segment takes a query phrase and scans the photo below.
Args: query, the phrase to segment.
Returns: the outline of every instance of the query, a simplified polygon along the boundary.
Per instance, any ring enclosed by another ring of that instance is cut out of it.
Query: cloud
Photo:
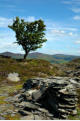
[[[80,13],[80,8],[72,8],[71,10],[75,13]]]
[[[78,29],[77,28],[65,27],[66,28],[62,27],[64,28],[60,28],[67,31],[78,31]]]
[[[49,30],[50,37],[51,35],[54,36],[58,36],[56,37],[60,36],[64,36],[62,37],[67,36],[73,36],[73,32],[68,32],[64,30],[54,29],[50,31]]]
[[[8,27],[8,25],[12,24],[13,20],[13,18],[10,18],[0,17],[0,28],[4,28]],[[30,22],[35,20],[35,17],[34,16],[31,16],[27,17],[19,17],[25,19],[25,21],[29,21]]]
[[[77,16],[77,15],[72,18],[75,20],[80,20],[80,16]]]
[[[79,53],[77,54],[80,54],[80,50],[79,50],[75,52]]]
[[[35,52],[39,52],[49,54],[53,55],[54,54],[60,54],[64,53],[64,51],[56,49],[44,48],[43,47],[41,51],[40,49],[37,51]]]
[[[33,16],[28,16],[30,17],[24,18],[24,19],[30,22],[33,21],[35,21],[35,17]]]
[[[78,34],[79,33],[77,28],[71,25],[70,26],[68,25],[64,26],[66,25],[64,23],[60,23],[58,24],[54,22],[50,21],[52,22],[48,21],[47,26],[47,28],[46,37],[48,41],[55,42],[55,43],[58,42],[58,41],[62,43],[63,42],[64,43],[65,42],[66,44],[66,41],[71,41],[69,40],[74,41],[74,38],[77,38]]]
[[[65,35],[65,31],[61,30],[54,29],[50,31],[52,32],[51,33],[55,35],[59,35],[60,36]]]
[[[16,44],[13,43],[16,41],[15,35],[13,31],[10,31],[6,29],[4,32],[4,30],[0,31],[0,50],[5,50],[5,51],[13,49],[14,50],[16,50],[17,47]]]
[[[4,28],[7,27],[8,27],[8,25],[12,23],[12,19],[1,17],[0,18],[0,27]]]
[[[80,44],[80,40],[78,40],[74,43],[79,44]]]
[[[80,5],[80,0],[63,0],[62,3],[70,5],[76,6]]]
[[[70,31],[69,36],[73,36],[73,33],[71,32]]]
[[[24,52],[21,46],[18,45],[13,43],[14,42],[7,42],[5,43],[0,43],[1,47],[0,45],[0,51],[2,52],[6,51],[15,52],[23,53],[24,55]]]
[[[57,50],[52,49],[54,50],[50,49],[46,49],[46,53],[49,54],[62,54],[64,52],[60,50],[61,51]]]
[[[67,4],[71,4],[71,1],[62,1],[62,3]]]
[[[12,48],[16,48],[17,46],[18,45],[11,42],[6,42],[8,43],[2,43],[0,47],[0,49],[3,48],[9,49]]]
[[[58,28],[59,30],[70,31],[74,31],[72,32],[77,31],[78,31],[78,28],[65,27],[55,27],[57,28],[51,27],[46,28],[49,30],[57,29]]]
[[[75,13],[80,13],[80,0],[65,0],[67,1],[63,0],[62,3],[68,5],[70,10]],[[76,19],[76,18],[75,17],[75,19]]]

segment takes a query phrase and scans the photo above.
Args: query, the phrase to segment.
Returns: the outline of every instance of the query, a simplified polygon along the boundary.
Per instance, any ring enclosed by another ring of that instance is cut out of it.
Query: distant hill
[[[80,58],[80,56],[68,55],[61,54],[57,54],[52,56],[57,59],[67,60],[65,61],[70,61],[77,58]]]
[[[79,63],[80,65],[80,58],[77,58],[75,59],[71,61],[69,62],[71,63]]]
[[[16,53],[8,52],[2,52],[4,53],[0,53],[1,56],[5,56],[18,59],[23,58],[23,54]]]
[[[35,52],[34,53],[30,53],[28,56],[28,59],[41,59],[49,61],[51,63],[59,64],[60,63],[65,63],[71,61],[75,59],[80,58],[80,56],[66,55],[62,54],[58,54],[52,55],[46,54]],[[23,58],[23,54],[16,53],[8,52],[3,52],[5,53],[0,53],[0,55],[9,57],[18,59],[22,59]]]

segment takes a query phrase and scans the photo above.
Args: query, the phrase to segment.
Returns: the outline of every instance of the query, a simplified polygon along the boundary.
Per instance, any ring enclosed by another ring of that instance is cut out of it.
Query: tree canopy
[[[43,43],[47,41],[47,40],[45,37],[46,24],[45,26],[44,21],[40,19],[41,20],[37,20],[33,22],[25,22],[24,19],[21,19],[18,17],[17,16],[15,20],[13,20],[13,24],[8,26],[10,28],[15,32],[16,36],[16,43],[22,46],[22,47],[25,52],[24,59],[25,59],[30,51],[35,51],[37,49],[42,47]]]

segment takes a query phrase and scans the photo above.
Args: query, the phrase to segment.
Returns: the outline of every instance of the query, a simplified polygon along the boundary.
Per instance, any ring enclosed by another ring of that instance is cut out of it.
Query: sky
[[[14,43],[16,40],[15,34],[9,27],[8,29],[8,25],[11,25],[16,16],[18,16],[25,19],[25,21],[34,21],[39,19],[43,19],[46,25],[46,29],[45,36],[47,38],[47,42],[42,45],[44,46],[36,51],[39,52],[49,54],[63,54],[76,55],[80,55],[80,0],[0,0],[0,53],[3,52],[8,51],[16,53],[24,53],[22,47]]]

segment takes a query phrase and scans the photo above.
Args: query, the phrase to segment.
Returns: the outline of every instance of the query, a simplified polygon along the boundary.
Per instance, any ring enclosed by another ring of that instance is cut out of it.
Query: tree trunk
[[[24,55],[24,60],[25,60],[28,54],[27,51]]]

